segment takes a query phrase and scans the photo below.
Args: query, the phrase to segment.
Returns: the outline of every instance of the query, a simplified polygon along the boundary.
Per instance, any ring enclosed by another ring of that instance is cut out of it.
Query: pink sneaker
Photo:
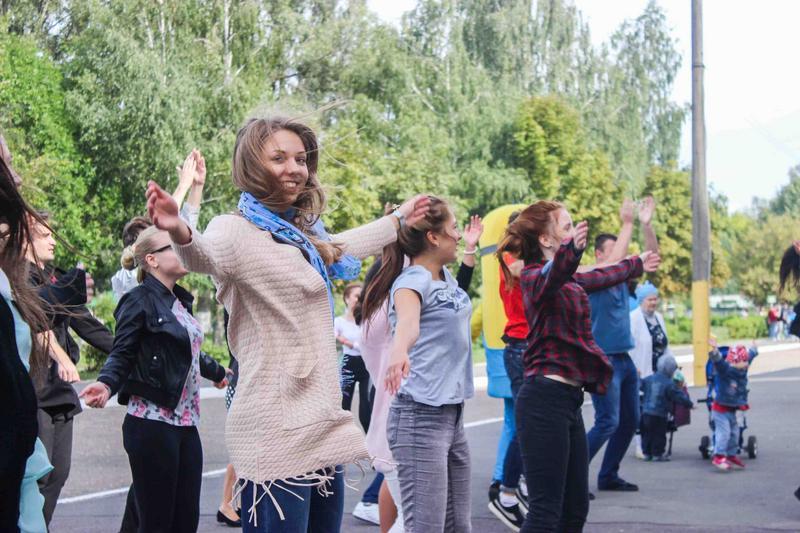
[[[730,455],[725,458],[728,463],[732,466],[734,466],[740,469],[744,469],[746,466],[741,459],[734,455]]]
[[[723,471],[727,471],[731,469],[731,466],[726,459],[726,457],[721,455],[715,455],[712,460],[712,465],[717,468]]]

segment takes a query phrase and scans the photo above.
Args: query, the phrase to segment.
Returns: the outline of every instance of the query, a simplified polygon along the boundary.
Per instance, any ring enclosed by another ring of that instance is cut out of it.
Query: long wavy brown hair
[[[557,211],[563,208],[563,204],[553,201],[538,201],[523,210],[508,226],[496,252],[506,283],[507,287],[512,287],[514,282],[513,277],[503,258],[503,254],[507,253],[522,260],[526,265],[543,260],[543,255],[539,242],[539,236],[547,234],[555,220],[554,217]]]
[[[326,208],[326,195],[318,179],[319,145],[315,132],[307,125],[295,119],[282,116],[272,116],[264,118],[252,118],[246,121],[239,131],[235,142],[232,165],[232,179],[237,189],[250,193],[266,207],[275,211],[285,209],[285,196],[279,179],[270,172],[264,153],[264,146],[269,138],[278,131],[285,130],[295,133],[302,141],[306,154],[306,166],[308,170],[308,181],[292,206],[299,213],[293,223],[306,235],[319,252],[326,264],[331,264],[340,259],[343,252],[342,244],[321,240],[315,236],[311,229]]]

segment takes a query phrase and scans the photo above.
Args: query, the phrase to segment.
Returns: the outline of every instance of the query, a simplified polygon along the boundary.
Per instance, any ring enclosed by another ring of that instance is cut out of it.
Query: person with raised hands
[[[432,197],[428,214],[416,224],[402,228],[397,243],[385,249],[380,269],[366,291],[362,312],[365,317],[372,317],[388,300],[388,316],[393,335],[382,386],[394,397],[388,412],[386,435],[391,454],[397,465],[405,532],[471,531],[470,460],[469,449],[464,430],[464,401],[474,394],[472,365],[470,320],[472,307],[468,294],[445,266],[456,260],[461,237],[455,216],[446,202]],[[479,218],[473,217],[466,229],[471,237],[464,263],[470,268],[482,226]],[[404,268],[404,257],[411,262]]]
[[[590,462],[607,442],[598,476],[597,486],[600,491],[638,491],[638,486],[622,478],[619,473],[621,463],[639,425],[640,412],[639,399],[639,378],[636,366],[630,354],[636,347],[631,331],[629,292],[627,284],[621,283],[590,294],[592,332],[598,345],[608,357],[614,369],[613,377],[606,395],[594,395],[592,400],[595,412],[595,421],[587,436]],[[620,209],[621,227],[618,235],[599,234],[594,241],[595,267],[604,266],[618,262],[627,256],[637,214],[637,204],[627,198]],[[643,233],[645,249],[651,252],[658,252],[658,243],[652,224],[655,211],[655,199],[646,196],[638,205],[638,217]]]
[[[354,424],[352,414],[342,409],[333,321],[332,279],[352,280],[360,273],[360,259],[378,253],[397,238],[398,229],[424,218],[431,200],[419,195],[398,206],[391,214],[358,228],[329,237],[320,219],[327,199],[317,176],[320,149],[313,129],[294,119],[275,116],[249,119],[238,132],[233,152],[232,179],[241,194],[237,213],[215,217],[202,234],[181,220],[175,200],[153,181],[147,188],[148,211],[155,225],[168,232],[175,251],[189,270],[212,275],[217,287],[217,298],[229,312],[228,340],[239,364],[238,388],[227,418],[226,444],[240,482],[235,492],[242,499],[243,531],[339,532],[343,513],[344,489],[343,464],[369,460],[362,431]]]
[[[587,244],[588,224],[583,221],[574,226],[569,212],[559,202],[539,201],[523,210],[514,222],[509,225],[497,251],[506,281],[509,285],[514,277],[503,259],[504,253],[520,258],[525,263],[519,278],[529,330],[529,344],[523,357],[525,378],[516,400],[516,419],[525,476],[529,483],[529,511],[520,531],[582,531],[589,509],[587,440],[581,411],[585,391],[604,395],[613,375],[611,363],[595,341],[591,330],[590,309],[587,294],[605,289],[657,268],[661,258],[650,251],[586,272],[579,272],[578,267]]]

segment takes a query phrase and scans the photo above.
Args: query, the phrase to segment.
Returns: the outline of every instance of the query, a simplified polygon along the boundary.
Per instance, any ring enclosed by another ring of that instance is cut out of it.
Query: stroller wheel
[[[710,446],[711,442],[709,436],[703,436],[700,443],[699,450],[701,454],[703,459],[709,459],[711,456],[710,450]]]
[[[756,436],[750,436],[748,438],[746,450],[750,459],[754,459],[757,457],[758,449],[757,439]]]

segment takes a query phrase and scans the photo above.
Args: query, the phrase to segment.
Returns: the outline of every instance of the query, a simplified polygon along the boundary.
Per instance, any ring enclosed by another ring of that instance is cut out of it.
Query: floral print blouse
[[[128,414],[140,418],[163,422],[178,426],[195,426],[199,424],[200,414],[200,367],[199,363],[200,349],[204,337],[204,333],[201,325],[183,306],[177,298],[172,307],[172,311],[180,324],[186,329],[190,339],[192,355],[192,363],[179,402],[174,410],[163,407],[136,395],[131,396],[128,405]]]

